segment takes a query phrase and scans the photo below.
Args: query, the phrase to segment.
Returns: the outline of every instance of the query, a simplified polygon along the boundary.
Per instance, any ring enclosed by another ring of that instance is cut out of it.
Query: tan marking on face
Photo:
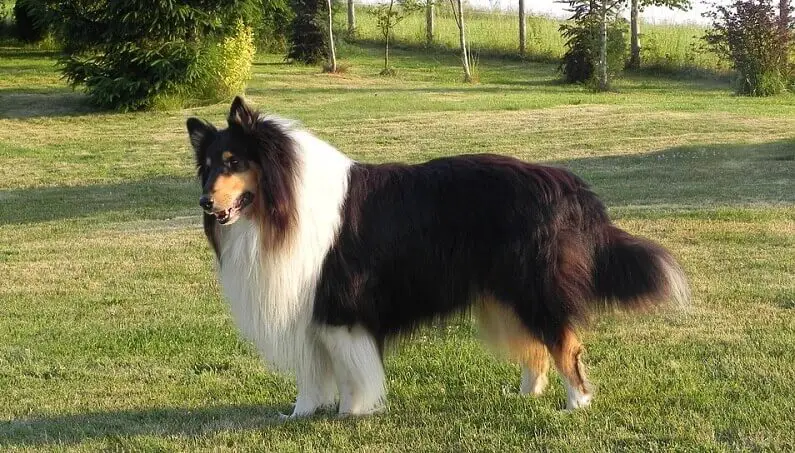
[[[246,171],[220,175],[215,179],[211,192],[211,196],[213,200],[213,206],[218,210],[223,210],[231,208],[237,200],[244,192],[248,191],[257,194],[257,173],[253,168]]]
[[[222,159],[225,161],[229,160],[233,157],[233,153],[229,151],[224,151],[222,154]]]

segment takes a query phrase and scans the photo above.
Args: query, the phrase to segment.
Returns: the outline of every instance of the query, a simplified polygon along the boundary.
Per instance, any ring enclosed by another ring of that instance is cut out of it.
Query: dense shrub
[[[325,9],[323,0],[291,0],[291,5],[295,15],[290,28],[289,47],[287,55],[288,59],[309,64],[317,64],[325,59],[327,50],[325,34],[323,30],[325,19],[322,14]]]
[[[63,41],[65,54],[62,60],[63,72],[70,83],[84,87],[94,102],[99,106],[127,110],[133,110],[164,106],[175,106],[213,100],[230,95],[229,91],[242,89],[241,77],[245,77],[247,71],[240,68],[250,66],[253,49],[251,29],[241,23],[255,17],[258,2],[250,0],[197,0],[189,3],[164,0],[145,2],[134,0],[74,0],[69,2],[51,1],[51,13],[59,18],[57,30]]]
[[[254,43],[254,36],[252,28],[240,22],[235,27],[233,32],[226,36],[219,42],[211,41],[200,54],[200,58],[196,60],[197,70],[200,74],[197,93],[201,99],[214,100],[220,100],[230,98],[244,90],[246,82],[251,78],[251,68],[256,50]]]
[[[709,48],[719,55],[729,60],[738,74],[736,89],[738,93],[755,96],[765,96],[777,94],[785,89],[788,75],[787,57],[789,40],[779,32],[777,12],[769,0],[737,0],[729,6],[715,5],[714,10],[705,14],[713,20],[713,28],[707,32],[704,38]]]
[[[17,0],[13,9],[16,34],[19,39],[25,42],[30,43],[41,42],[44,38],[47,30],[40,13],[42,6],[42,2],[38,2],[34,0]]]
[[[561,33],[565,40],[566,50],[562,59],[560,68],[567,83],[590,83],[594,82],[599,59],[599,41],[601,26],[601,18],[597,11],[591,9],[590,2],[582,1],[574,1],[569,3],[572,8],[573,14],[570,22],[565,23],[560,26]],[[607,55],[608,79],[613,78],[624,66],[627,55],[627,22],[621,18],[609,19],[607,30]]]

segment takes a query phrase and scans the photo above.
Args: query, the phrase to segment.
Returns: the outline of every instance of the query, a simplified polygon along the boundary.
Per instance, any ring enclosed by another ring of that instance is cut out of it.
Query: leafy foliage
[[[372,8],[367,10],[368,14],[373,16],[384,40],[385,49],[384,58],[384,67],[381,73],[383,75],[392,75],[396,72],[389,66],[389,47],[390,41],[394,27],[414,12],[425,8],[428,3],[421,3],[416,0],[390,0],[387,2],[378,4]]]
[[[736,89],[738,93],[754,96],[767,96],[777,94],[784,90],[788,74],[787,59],[789,42],[787,35],[779,31],[776,10],[769,0],[737,0],[729,6],[715,4],[713,10],[703,14],[712,19],[713,28],[705,34],[704,39],[711,50],[730,61],[738,74]]]
[[[565,40],[566,50],[561,62],[560,69],[564,76],[564,81],[568,83],[591,83],[595,80],[599,59],[599,41],[601,25],[601,17],[598,5],[588,0],[571,0],[569,3],[572,16],[569,23],[565,23],[560,26],[560,31]],[[627,24],[625,20],[615,17],[608,20],[607,29],[607,55],[608,77],[613,78],[624,65],[626,58],[627,39],[626,41]]]
[[[664,8],[683,10],[685,11],[690,9],[692,6],[691,0],[640,0],[639,5],[640,3],[641,10],[646,7],[652,6],[659,7],[666,7]]]
[[[57,24],[56,31],[63,41],[65,54],[61,60],[64,75],[71,84],[84,86],[92,99],[98,106],[129,110],[134,110],[152,107],[157,99],[170,96],[179,96],[186,99],[197,97],[201,98],[209,92],[207,86],[218,79],[215,74],[219,58],[213,59],[213,46],[223,42],[225,37],[240,32],[239,21],[250,21],[255,15],[257,3],[250,0],[198,0],[188,3],[163,0],[144,2],[133,0],[79,0],[67,1],[49,0],[50,23]]]
[[[320,6],[326,2],[322,0],[290,0],[293,11],[295,15],[291,25],[289,50],[286,58],[308,64],[317,64],[325,59],[326,51],[326,38],[323,32],[323,24],[325,20],[322,13],[325,7]]]
[[[287,38],[290,32],[290,27],[295,15],[288,0],[261,0],[261,5],[251,23],[254,28],[255,42],[258,48],[270,52],[283,52],[287,49],[288,43]]]

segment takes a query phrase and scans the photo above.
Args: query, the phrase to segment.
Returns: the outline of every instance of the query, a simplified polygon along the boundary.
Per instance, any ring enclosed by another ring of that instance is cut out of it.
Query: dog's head
[[[199,205],[221,225],[232,224],[242,216],[249,215],[258,206],[268,213],[276,227],[286,226],[293,198],[291,180],[295,160],[291,142],[283,126],[274,121],[262,118],[259,113],[251,109],[241,97],[235,97],[228,118],[228,128],[220,130],[198,118],[187,119],[187,127],[191,143],[194,148],[196,163],[203,190]]]

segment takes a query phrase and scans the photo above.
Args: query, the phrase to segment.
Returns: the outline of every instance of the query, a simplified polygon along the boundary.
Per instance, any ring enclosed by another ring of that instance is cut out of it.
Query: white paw
[[[523,373],[520,388],[520,394],[527,395],[539,396],[543,393],[547,386],[549,381],[547,375],[541,375],[534,379],[527,373]]]
[[[566,409],[571,410],[583,408],[589,406],[592,400],[592,394],[582,394],[578,392],[572,392],[575,394],[569,394],[567,400],[567,404]]]
[[[363,410],[359,408],[354,408],[345,410],[341,408],[338,414],[338,418],[355,417],[374,415],[381,413],[386,412],[386,404],[380,403],[369,409]]]
[[[284,418],[294,419],[301,418],[309,417],[315,414],[315,413],[324,406],[318,405],[305,406],[298,404],[296,404],[292,413],[288,416],[280,413],[279,415]]]

